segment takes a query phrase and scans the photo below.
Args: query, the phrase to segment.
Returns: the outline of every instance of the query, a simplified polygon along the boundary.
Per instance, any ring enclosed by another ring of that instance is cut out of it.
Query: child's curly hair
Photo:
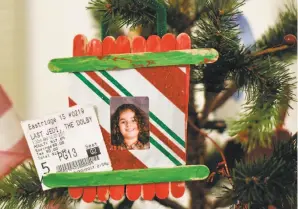
[[[120,114],[126,110],[130,110],[134,112],[135,113],[135,117],[138,125],[139,131],[138,140],[143,144],[147,144],[149,141],[149,122],[148,117],[143,110],[132,104],[123,104],[117,108],[115,112],[111,117],[111,141],[112,145],[117,146],[123,144],[124,140],[119,128],[119,124]]]

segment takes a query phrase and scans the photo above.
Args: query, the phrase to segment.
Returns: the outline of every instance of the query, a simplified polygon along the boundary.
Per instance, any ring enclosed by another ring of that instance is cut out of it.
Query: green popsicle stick
[[[178,50],[163,52],[157,52],[153,53],[151,52],[137,53],[117,54],[113,54],[101,57],[93,56],[85,56],[65,58],[61,58],[53,59],[49,62],[48,66],[51,71],[56,73],[65,72],[73,72],[96,71],[105,70],[126,69],[148,67],[168,66],[179,65],[200,64],[211,63],[215,62],[218,58],[218,52],[214,49],[189,49],[187,50]]]
[[[208,177],[210,172],[207,166],[203,165],[189,165],[185,166],[180,166],[172,168],[159,168],[137,169],[126,170],[108,171],[101,172],[75,173],[55,173],[49,174],[43,177],[43,184],[50,188],[67,187],[99,186],[118,185],[141,184],[151,183],[170,182],[188,181],[203,180]]]

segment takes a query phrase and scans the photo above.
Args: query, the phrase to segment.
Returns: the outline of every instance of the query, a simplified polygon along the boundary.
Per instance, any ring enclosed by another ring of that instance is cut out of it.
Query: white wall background
[[[67,79],[65,74],[55,74],[50,72],[47,67],[48,62],[53,58],[64,57],[71,57],[73,40],[74,36],[81,33],[85,35],[89,38],[92,38],[96,32],[93,28],[91,19],[89,14],[90,12],[85,9],[89,1],[85,0],[76,1],[70,0],[50,0],[44,1],[28,0],[27,5],[28,39],[27,57],[28,61],[27,70],[28,68],[26,79],[30,81],[26,87],[30,94],[27,99],[28,107],[26,111],[26,116],[31,118],[41,116],[45,114],[61,110],[67,106]]]
[[[67,76],[63,74],[53,74],[48,70],[47,65],[50,59],[55,58],[72,56],[72,41],[74,36],[81,33],[85,35],[90,39],[94,37],[97,31],[89,13],[86,9],[89,0],[31,0],[23,1],[11,0],[9,1],[0,1],[0,82],[4,87],[11,97],[15,105],[16,109],[23,119],[28,119],[42,116],[51,113],[62,110],[67,107]],[[269,26],[273,25],[276,20],[279,10],[286,0],[247,0],[246,5],[242,8],[251,25],[255,37],[257,40]],[[216,117],[227,117],[234,116],[239,110],[239,105],[230,100],[219,110],[215,113]],[[289,129],[294,133],[297,129],[297,105],[293,103],[294,110],[290,111],[286,122]],[[148,203],[148,208],[158,208],[152,203]],[[134,208],[145,208],[145,206],[137,207],[143,203],[138,202]],[[291,68],[296,74],[297,62]],[[187,194],[183,201],[187,205]]]
[[[21,11],[18,15],[16,11],[17,6],[16,2],[12,1],[0,1],[0,84],[4,86],[5,89],[15,103],[15,106],[20,112],[25,113],[25,97],[24,92],[20,90],[25,87],[24,79],[21,78],[24,76],[24,64],[20,69],[17,64],[23,62],[24,58],[23,54],[24,50],[22,38],[16,33],[17,29],[16,21],[18,16],[21,15]],[[19,31],[23,31],[23,21],[20,19]],[[21,1],[19,5],[23,5]]]

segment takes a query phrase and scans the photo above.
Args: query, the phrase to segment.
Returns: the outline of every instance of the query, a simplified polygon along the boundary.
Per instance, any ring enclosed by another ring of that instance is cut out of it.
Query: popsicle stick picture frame
[[[108,35],[103,41],[96,39],[89,40],[83,35],[78,35],[74,38],[73,49],[74,59],[68,58],[55,59],[50,61],[49,68],[53,73],[68,72],[70,77],[71,83],[68,100],[70,106],[92,104],[97,108],[100,126],[112,165],[114,171],[91,173],[58,173],[50,174],[44,177],[44,184],[50,187],[68,186],[69,195],[75,199],[81,198],[86,202],[93,202],[96,198],[100,201],[105,201],[109,199],[120,200],[125,195],[131,201],[141,198],[151,201],[155,196],[161,199],[167,198],[170,194],[177,198],[183,196],[185,189],[185,181],[200,180],[207,179],[210,170],[204,165],[186,165],[186,157],[188,106],[190,69],[189,64],[198,64],[215,62],[219,54],[213,49],[200,49],[192,51],[190,37],[183,32],[176,37],[172,34],[166,34],[161,37],[155,35],[149,36],[147,40],[140,36],[136,37],[131,41],[125,36],[121,36],[116,39]],[[138,142],[132,145],[126,143],[126,135],[138,134]],[[182,57],[180,63],[178,57]]]

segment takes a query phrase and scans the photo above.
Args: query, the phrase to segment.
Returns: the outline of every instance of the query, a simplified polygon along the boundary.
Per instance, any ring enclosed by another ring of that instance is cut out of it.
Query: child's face
[[[135,117],[135,113],[131,110],[126,110],[121,113],[120,112],[119,123],[119,128],[121,133],[126,140],[138,138],[139,130],[137,121]]]

